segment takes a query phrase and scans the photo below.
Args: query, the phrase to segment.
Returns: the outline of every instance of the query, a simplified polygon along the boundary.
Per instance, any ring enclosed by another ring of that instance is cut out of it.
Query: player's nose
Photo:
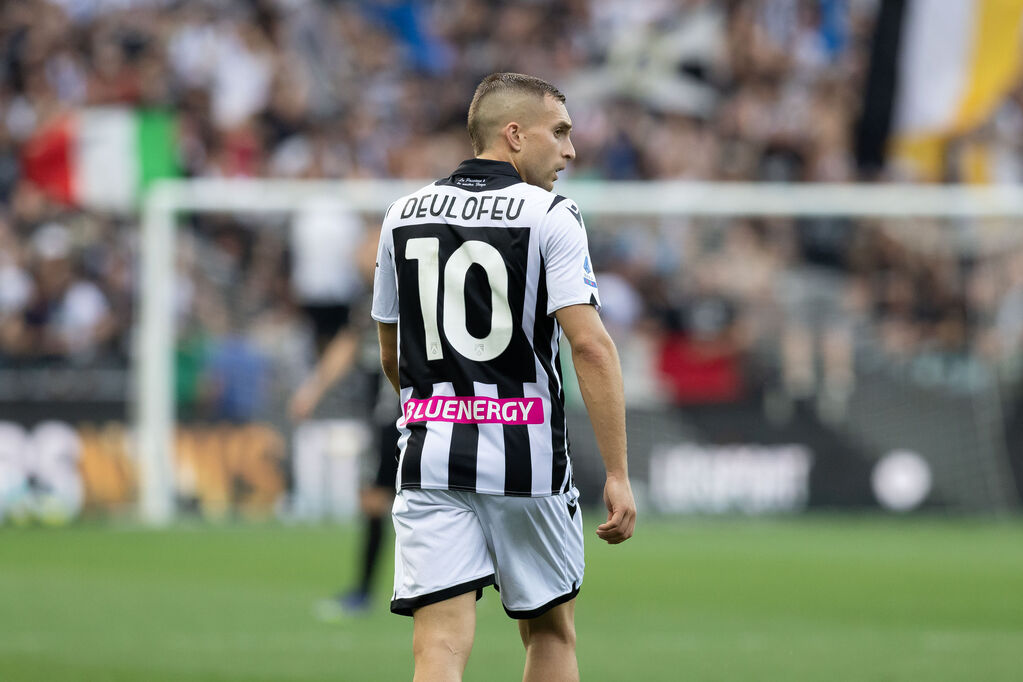
[[[563,150],[563,157],[570,161],[575,160],[576,154],[574,146],[570,140],[566,140],[565,146]]]

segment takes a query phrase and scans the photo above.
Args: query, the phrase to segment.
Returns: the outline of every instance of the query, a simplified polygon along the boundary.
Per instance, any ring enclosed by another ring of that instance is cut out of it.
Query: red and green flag
[[[172,113],[161,110],[139,110],[126,107],[94,107],[81,109],[58,120],[36,133],[23,148],[22,159],[23,174],[51,197],[69,205],[112,211],[129,211],[135,209],[144,190],[154,179],[179,176],[176,121]]]

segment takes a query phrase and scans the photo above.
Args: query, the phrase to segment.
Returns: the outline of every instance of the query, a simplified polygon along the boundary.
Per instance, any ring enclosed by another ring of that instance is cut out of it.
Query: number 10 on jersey
[[[406,243],[405,259],[418,261],[418,278],[419,300],[424,323],[427,360],[443,359],[443,345],[439,334],[442,325],[445,337],[452,348],[466,358],[482,362],[495,359],[505,351],[511,342],[513,329],[512,313],[508,301],[508,272],[501,254],[494,246],[479,240],[466,240],[451,254],[443,268],[444,287],[443,320],[438,321],[438,309],[441,271],[439,238],[433,237],[410,238]],[[482,267],[488,279],[491,296],[489,333],[483,338],[474,337],[467,329],[467,314],[484,314],[484,311],[466,311],[465,289],[468,271],[474,264]]]

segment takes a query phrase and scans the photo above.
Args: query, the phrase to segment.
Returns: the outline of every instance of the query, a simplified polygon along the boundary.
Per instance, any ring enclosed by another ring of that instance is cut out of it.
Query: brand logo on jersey
[[[584,268],[583,282],[590,286],[596,288],[597,284],[593,275],[588,256],[584,257],[583,270]]]
[[[523,398],[497,399],[485,397],[455,397],[435,396],[428,399],[408,399],[403,406],[403,425],[414,422],[437,421],[466,424],[470,423],[516,425],[543,423],[543,407],[541,398]]]
[[[581,227],[584,227],[583,222],[580,211],[576,206],[570,204],[566,206]]]

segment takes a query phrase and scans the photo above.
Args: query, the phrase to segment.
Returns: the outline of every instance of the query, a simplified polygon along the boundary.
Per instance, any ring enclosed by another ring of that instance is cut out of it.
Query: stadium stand
[[[866,77],[876,0],[840,2],[587,2],[332,2],[160,0],[8,0],[0,10],[0,245],[0,370],[72,366],[128,367],[133,319],[137,215],[90,210],[56,201],[31,180],[25,159],[42,130],[68,112],[107,104],[172,111],[176,117],[178,162],[185,177],[418,178],[443,176],[470,153],[464,135],[465,96],[481,76],[496,70],[527,71],[559,84],[571,99],[578,160],[567,175],[575,179],[823,182],[858,181],[852,136]],[[813,400],[822,419],[843,422],[863,364],[891,363],[953,389],[993,376],[1012,389],[1018,382],[1023,336],[1023,245],[999,226],[921,224],[910,233],[884,221],[770,219],[665,221],[652,227],[590,222],[595,264],[606,294],[605,315],[623,351],[633,405],[700,405],[735,402],[761,393],[768,417],[783,422],[801,400]],[[246,386],[211,388],[210,376],[232,369],[215,358],[249,358],[237,377],[269,372],[283,387],[294,387],[315,358],[315,344],[289,283],[289,242],[285,229],[252,230],[236,215],[196,215],[181,237],[175,297],[179,321],[178,404],[182,414],[213,418],[280,413],[285,390],[267,393],[267,405],[229,405],[231,390],[253,401],[265,394]],[[976,136],[994,154],[987,179],[1010,183],[1023,179],[1023,89],[1017,88]],[[949,180],[968,179],[968,158],[950,163]],[[877,180],[914,178],[892,164]]]

